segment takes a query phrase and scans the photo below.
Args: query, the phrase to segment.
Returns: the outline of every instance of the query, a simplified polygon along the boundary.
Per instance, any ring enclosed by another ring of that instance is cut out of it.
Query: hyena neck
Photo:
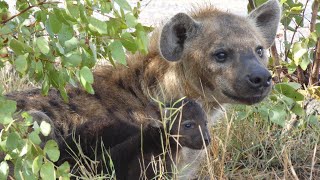
[[[185,91],[184,89],[185,81],[180,64],[178,63],[169,62],[164,59],[159,55],[157,57],[152,59],[145,67],[143,80],[141,82],[142,86],[144,89],[145,95],[151,97],[149,98],[154,98],[163,102],[169,102],[173,100],[181,98],[185,96]]]
[[[144,76],[141,82],[141,86],[144,90],[145,95],[149,97],[155,98],[163,102],[168,102],[179,99],[185,97],[192,99],[197,100],[201,103],[204,109],[210,114],[215,112],[221,105],[215,101],[210,103],[207,98],[203,95],[204,93],[194,88],[194,84],[185,77],[183,66],[181,62],[170,62],[164,59],[158,54],[156,57],[151,58],[147,58],[144,68]],[[147,61],[150,60],[150,62]]]

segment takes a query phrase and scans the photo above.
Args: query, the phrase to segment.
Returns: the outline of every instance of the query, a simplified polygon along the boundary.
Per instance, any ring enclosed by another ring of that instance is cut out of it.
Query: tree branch
[[[7,19],[2,21],[1,24],[3,25],[5,24],[16,17],[21,15],[22,14],[35,7],[36,7],[46,4],[61,3],[59,2],[46,2],[46,0],[43,1],[38,3],[39,4],[34,5],[30,5],[25,9],[19,12],[18,14],[14,15]]]
[[[318,37],[315,50],[315,54],[313,62],[310,67],[310,74],[309,81],[309,85],[315,85],[319,83],[318,80],[319,73],[320,53],[320,40]],[[317,16],[317,15],[319,8],[319,0],[315,0],[312,6],[312,15],[310,25],[310,32],[314,32],[315,31],[315,27]]]

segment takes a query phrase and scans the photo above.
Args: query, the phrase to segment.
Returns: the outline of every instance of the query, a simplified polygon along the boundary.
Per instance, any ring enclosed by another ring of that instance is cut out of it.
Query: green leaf
[[[57,19],[61,22],[67,25],[69,24],[66,18],[64,17],[67,16],[66,11],[65,13],[65,9],[54,8],[53,11],[56,16]]]
[[[47,75],[45,75],[43,79],[41,90],[41,92],[43,95],[47,95],[49,90],[50,86],[49,80]]]
[[[82,60],[81,56],[76,52],[74,52],[67,54],[63,59],[65,60],[63,61],[65,65],[66,66],[70,66],[74,67],[79,66]]]
[[[320,36],[320,23],[316,23],[315,28],[316,33],[319,38]]]
[[[91,94],[94,94],[94,90],[91,84],[87,83],[86,82],[85,86],[84,86],[86,91]]]
[[[28,45],[22,42],[15,39],[13,39],[11,40],[9,45],[12,50],[18,55],[24,54],[30,52],[32,52],[33,51],[31,47]]]
[[[32,35],[31,34],[27,27],[26,26],[22,26],[21,28],[21,32],[26,36],[28,37]]]
[[[28,67],[28,64],[27,59],[29,54],[27,53],[23,55],[19,55],[15,61],[14,62],[16,70],[21,73],[24,74]]]
[[[37,46],[43,54],[48,54],[50,50],[48,41],[43,37],[40,37],[36,39],[36,42]]]
[[[118,62],[125,65],[126,63],[126,58],[125,53],[122,46],[121,42],[119,40],[115,40],[115,41],[111,43],[109,47],[111,52],[112,58],[116,60]]]
[[[43,164],[40,170],[40,177],[45,180],[55,180],[56,178],[56,174],[53,163],[51,162],[45,162],[47,163]]]
[[[309,59],[308,54],[306,54],[302,57],[302,61],[300,63],[301,68],[305,71],[308,67],[308,66],[311,62],[310,57]]]
[[[49,19],[48,19],[50,27],[53,33],[57,34],[60,30],[62,26],[62,25],[61,21],[59,21],[55,14],[50,14],[49,17]]]
[[[291,110],[292,112],[299,116],[303,116],[305,112],[303,108],[297,103],[296,102]]]
[[[121,42],[124,47],[128,50],[134,53],[134,51],[135,53],[138,49],[137,45],[133,37],[130,33],[126,32],[122,34],[121,37]]]
[[[308,49],[304,47],[303,47],[301,42],[297,42],[295,43],[294,43],[292,51],[293,53],[293,57],[294,61],[297,66],[300,65],[300,60],[303,55],[307,53]]]
[[[288,73],[291,74],[295,72],[297,68],[297,67],[293,61],[287,66],[288,68]]]
[[[70,176],[69,171],[70,173],[70,166],[68,162],[65,162],[57,168],[57,176],[60,177],[68,177]]]
[[[276,124],[281,125],[279,126],[284,127],[286,123],[286,111],[282,108],[284,107],[279,106],[278,108],[275,108],[270,111],[270,115],[269,116],[271,121]]]
[[[125,0],[113,0],[122,8],[126,10],[131,11],[132,11],[131,8],[131,7],[127,1]]]
[[[60,86],[59,89],[60,94],[63,100],[67,103],[68,103],[68,95],[65,88],[63,87],[65,86]]]
[[[284,83],[280,83],[275,85],[275,89],[280,93],[290,98],[291,98],[296,101],[300,101],[304,100],[304,96],[301,93],[297,92],[295,88],[290,86],[290,84]]]
[[[49,140],[46,144],[44,148],[44,152],[48,155],[49,159],[53,161],[54,162],[55,162],[59,159],[60,153],[58,145],[54,140]]]
[[[13,114],[16,110],[16,102],[11,100],[0,99],[0,123],[5,125],[11,123],[13,121],[12,116],[12,112]]]
[[[43,65],[41,61],[37,61],[36,63],[35,70],[36,73],[42,73],[43,71]]]
[[[100,1],[102,2],[100,2],[101,4],[101,12],[104,13],[110,13],[112,9],[111,10],[112,7],[111,2]]]
[[[32,132],[28,135],[28,137],[31,141],[33,143],[37,145],[39,145],[41,142],[41,140],[38,133],[34,131]]]
[[[64,42],[65,47],[67,52],[69,52],[77,48],[79,44],[79,40],[77,38],[73,37],[72,38]]]
[[[6,145],[6,146],[8,150],[8,151],[12,151],[18,147],[20,139],[21,139],[19,135],[15,132],[13,132],[9,134],[7,138]]]
[[[7,177],[9,173],[9,166],[6,161],[2,161],[0,164],[0,179],[7,179]]]
[[[107,34],[108,32],[107,23],[92,17],[90,17],[89,20],[89,26],[88,24],[89,29],[95,32],[98,32],[100,34]]]
[[[64,42],[70,39],[74,36],[74,32],[72,26],[68,25],[62,24],[62,28],[60,30],[58,34],[58,37],[59,41],[63,43]]]
[[[80,15],[79,6],[80,5],[76,4],[73,3],[77,1],[67,1],[67,8],[68,12],[67,10],[68,15],[69,15],[73,18],[78,19]],[[77,3],[79,3],[78,1]]]
[[[144,27],[140,24],[139,24],[136,26],[137,32],[138,30],[137,35],[137,42],[139,50],[143,53],[146,54],[148,50],[148,39],[146,33],[144,31]]]
[[[289,83],[285,83],[287,84],[296,90],[300,88],[301,88],[301,84],[294,82],[287,82]]]
[[[40,171],[43,161],[43,156],[41,155],[37,156],[33,161],[32,167],[32,171],[34,174],[38,174],[39,170]]]
[[[137,20],[131,13],[127,13],[125,16],[126,23],[128,27],[135,27],[138,23],[137,24]]]
[[[42,121],[40,125],[40,130],[41,132],[44,136],[48,136],[50,134],[51,130],[51,125],[45,121]]]
[[[25,141],[23,146],[19,155],[21,157],[27,154],[28,150],[29,147],[27,142]]]
[[[84,66],[80,71],[80,81],[85,83],[86,82],[92,84],[94,80],[93,77],[93,75],[91,71],[88,67]]]

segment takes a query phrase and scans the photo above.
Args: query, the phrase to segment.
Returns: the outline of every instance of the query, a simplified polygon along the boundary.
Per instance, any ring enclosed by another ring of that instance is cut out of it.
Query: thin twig
[[[312,180],[312,175],[315,163],[316,154],[317,150],[317,147],[318,143],[316,143],[314,149],[314,151],[312,161],[311,167],[310,176],[309,180]]]
[[[1,24],[5,25],[3,24],[5,24],[16,17],[21,15],[22,14],[35,7],[36,7],[46,4],[52,4],[61,3],[59,2],[46,2],[46,0],[43,1],[38,3],[39,4],[34,5],[30,5],[25,9],[21,11],[17,14],[14,15],[7,19],[2,21]]]
[[[320,58],[320,48],[319,50],[320,43],[318,38],[315,50],[314,58],[313,62],[310,66],[309,68],[310,70],[309,85],[313,85],[317,83],[318,83],[319,68]],[[310,32],[314,32],[315,30],[315,26],[318,13],[319,7],[319,0],[315,0],[312,6],[312,15],[310,25]]]

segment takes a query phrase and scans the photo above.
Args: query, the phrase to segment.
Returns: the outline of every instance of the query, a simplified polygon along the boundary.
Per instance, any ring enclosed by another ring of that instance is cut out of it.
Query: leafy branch
[[[1,24],[3,25],[10,21],[18,16],[22,15],[23,14],[29,10],[35,7],[37,7],[41,6],[45,4],[56,4],[61,2],[46,2],[46,0],[43,1],[38,3],[39,4],[34,5],[30,5],[26,8],[21,11],[17,14],[14,15],[7,19],[2,21]]]

